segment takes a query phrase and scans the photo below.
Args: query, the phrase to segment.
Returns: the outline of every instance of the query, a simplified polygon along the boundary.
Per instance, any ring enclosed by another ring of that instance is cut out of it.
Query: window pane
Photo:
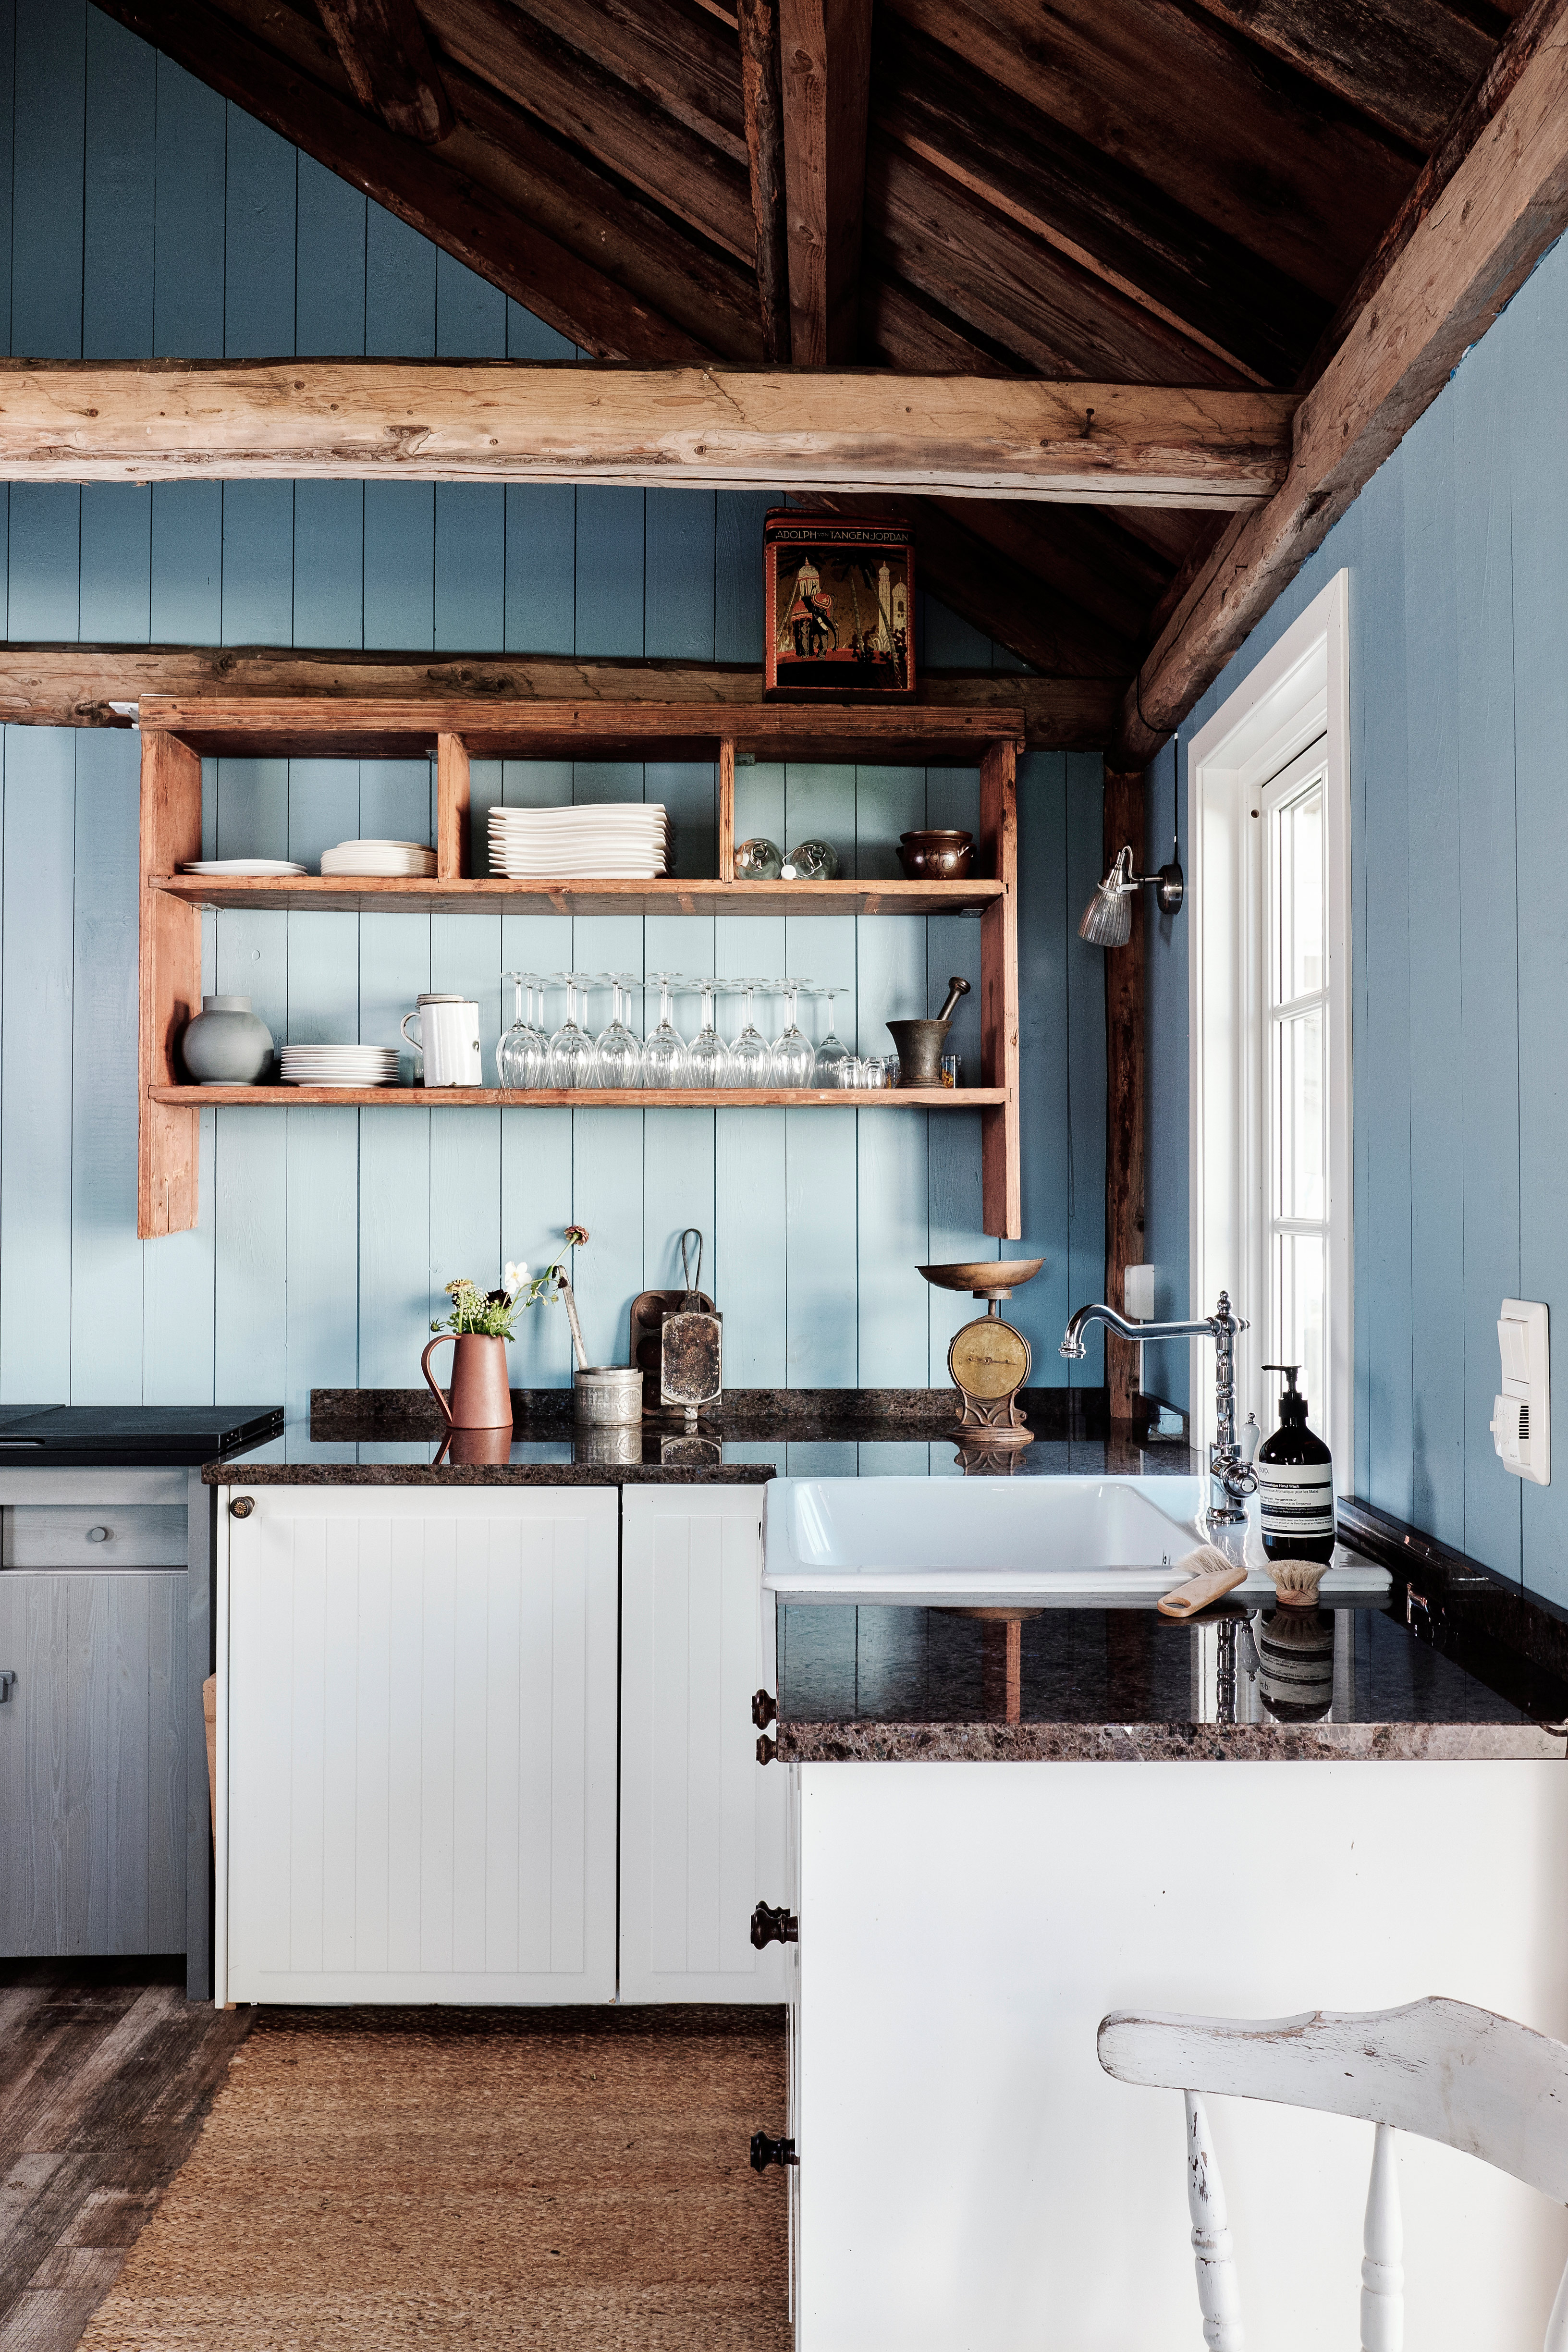
[[[1324,952],[1323,796],[1321,780],[1278,811],[1278,956],[1275,978],[1275,1003],[1285,1003],[1325,986]]]
[[[1279,1360],[1300,1365],[1299,1385],[1309,1399],[1312,1426],[1322,1435],[1326,1429],[1328,1402],[1324,1382],[1326,1353],[1326,1251],[1322,1235],[1296,1234],[1274,1235],[1274,1322]]]
[[[1275,1024],[1276,1147],[1274,1216],[1290,1220],[1323,1219],[1327,1213],[1324,1029],[1321,1007],[1284,1018]]]

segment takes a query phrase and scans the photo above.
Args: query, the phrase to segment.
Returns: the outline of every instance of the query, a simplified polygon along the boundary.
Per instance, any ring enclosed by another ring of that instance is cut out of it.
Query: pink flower
[[[590,1238],[588,1230],[580,1224],[570,1224],[564,1230],[564,1240],[569,1246],[585,1245]]]

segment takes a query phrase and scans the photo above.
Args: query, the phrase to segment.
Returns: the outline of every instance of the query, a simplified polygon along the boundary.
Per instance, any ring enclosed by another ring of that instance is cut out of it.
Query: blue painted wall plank
[[[160,356],[219,357],[224,350],[225,250],[227,115],[225,100],[180,66],[159,55],[156,65],[158,139],[155,182],[155,259],[153,353]]]
[[[153,328],[154,178],[157,59],[145,43],[93,8],[87,19],[82,352],[84,358],[120,359],[142,357],[150,350]]]
[[[15,38],[14,185],[26,193],[14,215],[12,272],[12,351],[16,356],[68,359],[81,356],[87,17],[85,0],[34,0],[18,10]]]
[[[300,355],[362,356],[365,348],[367,199],[309,155],[298,159],[295,324],[294,350]]]
[[[79,513],[80,588],[78,625],[86,642],[136,642],[149,639],[151,618],[151,563],[153,495],[148,486],[94,484],[81,490]]]
[[[3,877],[0,881],[0,1001],[5,1010],[0,1055],[0,1401],[68,1400],[71,1376],[71,1267],[73,881],[76,737],[62,730],[7,730]]]
[[[12,639],[45,641],[76,639],[79,635],[80,532],[81,490],[73,485],[15,483],[9,494],[7,633]]]
[[[135,737],[85,730],[76,739],[73,948],[71,995],[70,1402],[86,1404],[141,1398],[142,1385],[143,1254],[136,1231],[137,904],[128,879],[138,857],[139,759]]]
[[[644,649],[645,493],[639,489],[595,488],[577,491],[577,561],[575,573],[575,650],[580,656],[603,657],[642,656]]]

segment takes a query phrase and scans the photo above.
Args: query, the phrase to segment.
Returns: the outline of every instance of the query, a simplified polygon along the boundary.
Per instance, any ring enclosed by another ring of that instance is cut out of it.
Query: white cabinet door
[[[785,1998],[784,1947],[752,1949],[749,1924],[757,1901],[784,1902],[785,1769],[757,1764],[750,1700],[759,1685],[775,1691],[774,1611],[762,1586],[762,1487],[625,1486],[622,1495],[622,1709],[620,1991],[623,2001],[778,2001]]]
[[[616,1499],[613,1489],[257,1487],[249,1517],[233,1517],[231,1490],[220,1491],[220,1811],[217,1998],[246,2002],[592,2002],[615,1999]]]

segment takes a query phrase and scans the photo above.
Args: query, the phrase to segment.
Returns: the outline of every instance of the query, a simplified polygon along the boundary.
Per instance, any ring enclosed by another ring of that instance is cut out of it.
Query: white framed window
[[[1266,1433],[1274,1425],[1278,1381],[1263,1364],[1298,1362],[1313,1423],[1332,1447],[1338,1489],[1353,1487],[1353,1340],[1348,669],[1348,572],[1340,572],[1202,730],[1189,748],[1191,1129],[1191,1311],[1209,1312],[1222,1286],[1250,1327],[1237,1347],[1237,1417],[1252,1409]],[[1194,1437],[1213,1438],[1213,1369],[1204,1342],[1194,1344],[1192,1375]]]

